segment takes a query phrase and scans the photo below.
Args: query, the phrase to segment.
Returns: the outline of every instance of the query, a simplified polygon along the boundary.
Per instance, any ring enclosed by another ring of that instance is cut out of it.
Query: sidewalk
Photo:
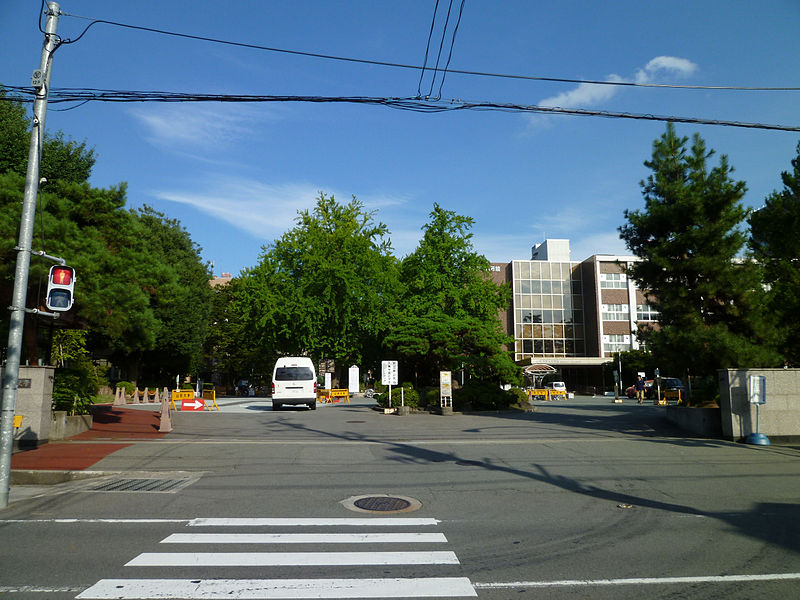
[[[76,485],[80,485],[80,479],[91,474],[87,470],[102,459],[123,448],[130,446],[133,442],[164,437],[166,433],[159,433],[160,417],[160,404],[152,407],[140,406],[133,408],[105,405],[98,405],[93,408],[93,425],[91,429],[66,440],[50,442],[34,449],[17,451],[12,455],[9,497],[9,504],[22,500],[69,490]]]
[[[13,454],[11,463],[12,473],[16,470],[85,470],[107,456],[120,449],[130,445],[128,442],[165,437],[165,433],[159,433],[160,415],[159,411],[146,410],[142,408],[115,407],[111,405],[99,405],[94,407],[92,429],[62,441],[51,442],[30,450],[23,450]]]

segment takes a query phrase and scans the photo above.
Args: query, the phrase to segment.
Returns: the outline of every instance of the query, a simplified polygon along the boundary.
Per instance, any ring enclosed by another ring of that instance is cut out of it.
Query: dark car
[[[661,395],[662,399],[680,401],[684,399],[686,392],[681,380],[673,377],[665,377],[661,379]]]

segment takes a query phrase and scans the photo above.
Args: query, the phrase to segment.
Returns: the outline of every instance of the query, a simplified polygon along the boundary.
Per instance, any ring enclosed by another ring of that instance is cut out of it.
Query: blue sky
[[[530,247],[546,238],[570,238],[574,261],[596,253],[626,253],[616,229],[624,222],[623,211],[643,206],[640,182],[648,173],[643,164],[665,127],[663,122],[499,112],[467,111],[424,114],[368,105],[279,103],[116,104],[93,102],[65,112],[66,105],[50,104],[46,127],[93,146],[98,158],[90,183],[101,188],[127,181],[129,206],[150,205],[183,223],[219,275],[256,265],[261,247],[291,227],[298,210],[312,207],[319,190],[345,201],[355,195],[389,227],[396,256],[414,250],[434,203],[475,219],[474,247],[493,262],[530,258]],[[708,86],[800,86],[800,3],[795,0],[670,2],[466,0],[449,64],[452,69],[572,79]],[[420,71],[327,60],[228,46],[96,24],[77,43],[62,46],[55,55],[51,86],[225,94],[405,97],[417,95]],[[64,0],[58,34],[75,40],[89,22],[80,16],[276,48],[412,65],[423,65],[435,1],[327,0],[262,1],[150,0],[123,2]],[[800,126],[800,91],[753,92],[617,87],[492,78],[447,73],[442,89],[442,104],[457,99]],[[718,154],[727,154],[738,178],[747,182],[746,206],[757,206],[776,188],[795,153],[800,133],[679,124],[679,135],[699,133]],[[39,1],[0,0],[0,84],[29,86],[31,70],[38,67],[42,41],[37,25]],[[441,0],[429,65],[434,63],[448,0]],[[447,30],[445,49],[449,48],[455,14]],[[426,74],[421,90],[425,95],[432,81]]]

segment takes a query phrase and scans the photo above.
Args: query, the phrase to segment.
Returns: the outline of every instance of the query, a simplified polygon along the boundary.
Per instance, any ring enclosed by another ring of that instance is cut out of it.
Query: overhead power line
[[[454,100],[444,102],[431,99],[386,97],[350,96],[345,97],[278,95],[199,94],[152,91],[136,91],[66,88],[51,88],[49,103],[90,102],[112,102],[121,103],[144,102],[212,102],[263,103],[278,102],[364,104],[425,113],[434,113],[464,110],[495,111],[601,117],[734,127],[754,129],[800,132],[800,126],[782,125],[667,115],[592,110],[492,102],[481,102]],[[2,99],[32,102],[36,92],[35,88],[7,86],[4,87],[18,96],[8,95]]]
[[[238,47],[293,55],[362,64],[416,70],[429,70],[454,74],[485,77],[548,82],[629,87],[731,91],[800,91],[800,86],[735,86],[729,85],[721,86],[664,84],[621,81],[608,81],[498,73],[448,68],[442,69],[392,62],[340,56],[306,51],[292,50],[261,45],[227,40],[124,23],[103,19],[98,19],[62,12],[62,16],[92,21],[77,38],[61,40],[63,44],[75,43],[83,37],[93,25],[102,24],[163,35]]]

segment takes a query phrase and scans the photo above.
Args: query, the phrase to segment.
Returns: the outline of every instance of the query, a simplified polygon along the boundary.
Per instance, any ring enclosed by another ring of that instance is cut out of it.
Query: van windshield
[[[290,381],[313,380],[314,376],[311,368],[305,367],[288,366],[286,367],[280,367],[276,369],[275,375],[274,379],[278,381]]]

